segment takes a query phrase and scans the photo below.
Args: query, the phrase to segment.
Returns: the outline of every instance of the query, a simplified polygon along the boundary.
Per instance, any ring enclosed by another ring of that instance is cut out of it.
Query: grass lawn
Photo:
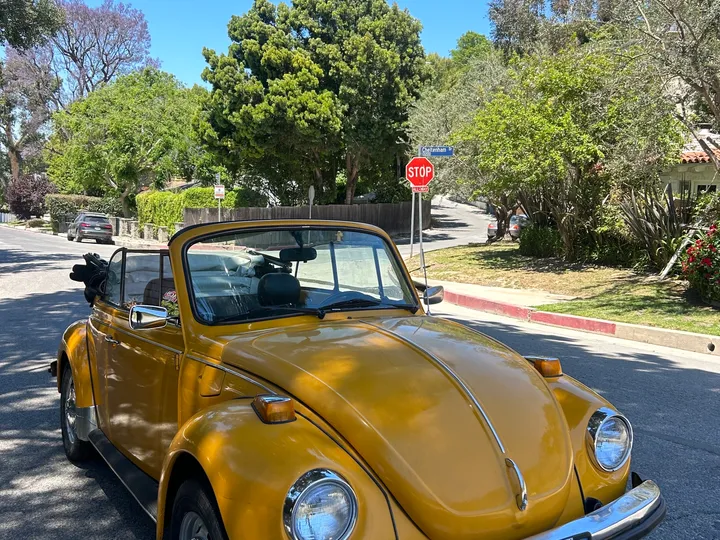
[[[659,282],[654,276],[635,273],[631,270],[569,263],[554,259],[538,259],[519,255],[517,244],[502,243],[490,245],[472,245],[435,251],[427,254],[428,278],[489,286],[538,290],[577,297],[576,300],[540,306],[536,309],[547,311],[716,335],[720,335],[720,311],[704,305],[688,290],[685,282],[673,280]],[[411,271],[419,266],[418,256],[407,263]],[[414,272],[414,276],[419,277],[419,272]]]

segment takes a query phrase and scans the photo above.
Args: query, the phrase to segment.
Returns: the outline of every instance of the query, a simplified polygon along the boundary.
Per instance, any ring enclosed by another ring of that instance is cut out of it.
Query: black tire
[[[96,239],[96,244],[103,244],[107,242],[105,241],[100,239]]]
[[[74,238],[76,242],[80,243],[81,241],[82,243],[82,238],[78,232],[78,235]]]
[[[73,238],[68,232],[67,236],[67,240],[69,241],[73,241]]]
[[[87,441],[80,440],[75,432],[74,426],[70,425],[70,415],[68,415],[68,407],[75,408],[75,396],[72,372],[70,366],[66,364],[62,376],[60,410],[60,420],[63,444],[66,455],[70,461],[79,462],[87,460],[92,454],[92,445]]]
[[[211,486],[206,480],[189,479],[182,483],[175,496],[168,526],[164,536],[172,540],[180,540],[186,537],[183,530],[188,525],[183,523],[186,519],[192,521],[192,513],[199,517],[207,529],[209,540],[228,540]]]

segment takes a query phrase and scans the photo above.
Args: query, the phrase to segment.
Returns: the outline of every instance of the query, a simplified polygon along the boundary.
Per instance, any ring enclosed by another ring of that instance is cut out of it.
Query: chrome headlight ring
[[[286,532],[291,540],[304,540],[302,534],[298,532],[296,522],[298,510],[303,502],[324,487],[331,486],[336,488],[340,494],[345,496],[349,505],[344,529],[336,539],[345,540],[350,536],[356,524],[358,515],[358,507],[357,498],[354,491],[347,481],[337,473],[328,469],[314,469],[301,476],[292,486],[288,492],[283,507],[283,519]]]
[[[588,449],[591,458],[595,466],[601,470],[607,472],[614,472],[622,468],[630,458],[632,450],[634,437],[632,426],[625,416],[607,407],[603,407],[594,412],[588,423],[586,434]],[[627,442],[620,460],[612,466],[602,463],[598,456],[597,445],[598,447],[598,439],[602,434],[602,430],[611,422],[621,422],[625,427],[627,438]]]

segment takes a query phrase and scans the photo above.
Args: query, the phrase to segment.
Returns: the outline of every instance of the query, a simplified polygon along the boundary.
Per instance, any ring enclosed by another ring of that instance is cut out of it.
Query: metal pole
[[[218,198],[218,222],[221,222],[221,203],[222,199]]]
[[[418,209],[419,221],[419,240],[420,258],[421,266],[423,270],[425,286],[425,290],[423,294],[425,301],[427,301],[428,297],[428,293],[427,292],[428,288],[427,275],[424,255],[423,242],[423,230],[422,207],[422,193],[420,193],[418,197],[419,203]],[[426,309],[429,316],[431,313],[429,303],[426,302]]]
[[[415,192],[412,193],[411,216],[410,242],[410,258],[412,258],[414,249],[414,236],[415,220],[414,222],[415,216],[415,202],[416,196]]]

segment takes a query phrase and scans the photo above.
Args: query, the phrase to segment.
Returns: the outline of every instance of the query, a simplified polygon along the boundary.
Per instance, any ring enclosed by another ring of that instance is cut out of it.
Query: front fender
[[[585,497],[593,497],[606,504],[616,499],[625,493],[627,479],[630,472],[630,459],[620,470],[613,472],[601,471],[591,462],[586,441],[586,431],[590,417],[596,410],[602,407],[608,407],[616,410],[610,403],[595,392],[578,381],[566,375],[553,379],[548,379],[548,383],[565,414],[569,428],[574,451],[575,464],[582,488]]]
[[[164,522],[171,509],[165,508],[168,497],[168,488],[174,475],[183,473],[174,466],[183,454],[189,454],[199,463],[210,482],[229,538],[242,538],[287,539],[283,524],[283,506],[286,495],[292,484],[307,471],[318,468],[330,468],[345,478],[355,491],[358,501],[358,518],[354,536],[361,538],[395,538],[391,511],[385,494],[358,462],[333,441],[330,437],[300,414],[295,421],[283,424],[263,424],[247,399],[224,402],[205,409],[190,419],[179,431],[172,442],[163,465],[158,498],[158,538],[162,537]]]
[[[62,385],[62,378],[66,363],[70,365],[74,382],[76,398],[76,406],[81,408],[94,406],[88,361],[87,336],[87,320],[79,320],[70,325],[63,334],[57,355],[57,376],[58,392]]]

